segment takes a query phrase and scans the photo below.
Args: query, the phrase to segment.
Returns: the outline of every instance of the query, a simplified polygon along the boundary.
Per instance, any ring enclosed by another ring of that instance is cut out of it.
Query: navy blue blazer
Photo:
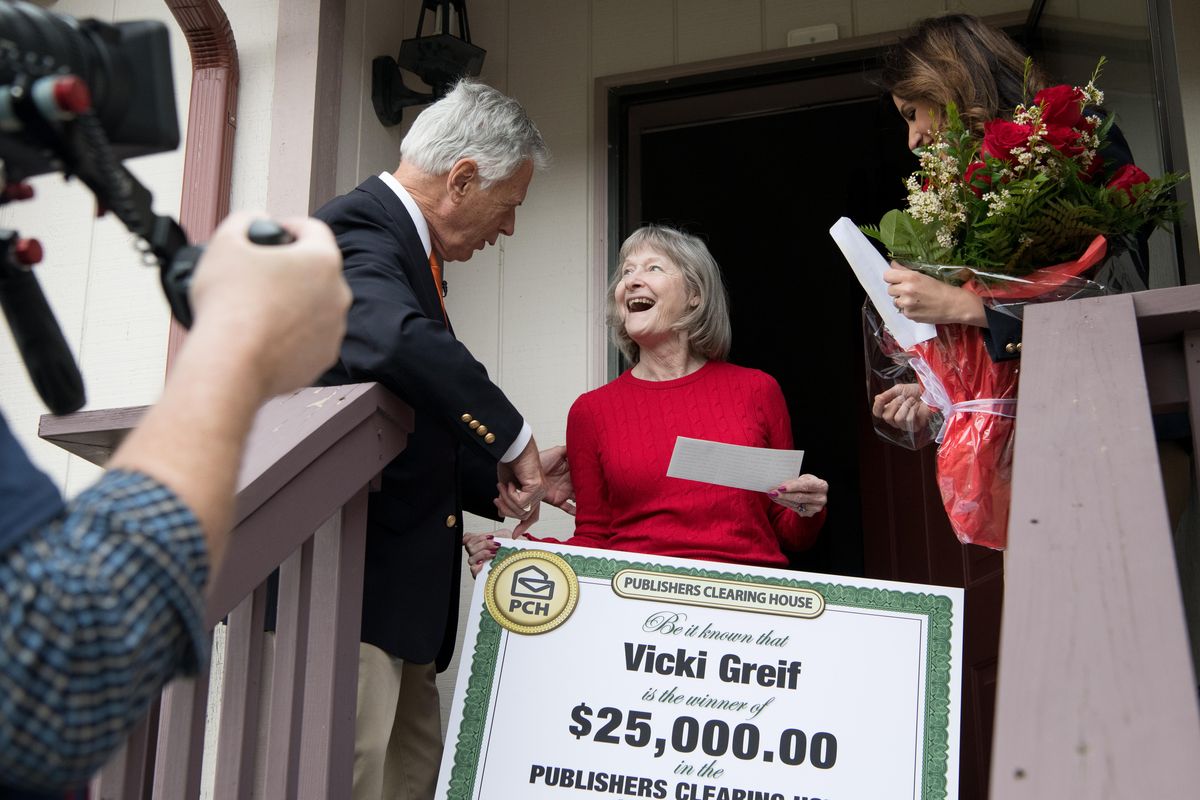
[[[354,190],[329,202],[314,214],[331,226],[344,257],[344,275],[354,295],[338,363],[321,378],[323,386],[378,381],[414,408],[415,428],[404,451],[382,470],[382,489],[369,496],[361,640],[414,663],[436,662],[444,670],[453,652],[457,628],[463,508],[496,520],[496,465],[524,427],[522,417],[446,323],[425,251],[405,206],[381,179],[372,176]]]

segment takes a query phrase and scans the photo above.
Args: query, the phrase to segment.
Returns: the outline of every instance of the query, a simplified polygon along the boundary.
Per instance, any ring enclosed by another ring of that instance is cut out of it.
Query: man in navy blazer
[[[354,295],[339,361],[322,379],[326,385],[378,381],[407,402],[415,411],[415,428],[404,451],[382,471],[382,488],[369,499],[353,796],[360,799],[433,797],[441,754],[440,709],[434,675],[451,661],[457,628],[463,509],[501,520],[502,515],[520,519],[519,530],[533,523],[545,491],[545,479],[530,427],[465,346],[455,338],[443,306],[440,261],[462,261],[514,231],[516,208],[522,204],[535,169],[546,165],[549,153],[541,134],[516,101],[485,85],[465,80],[418,116],[402,143],[397,171],[370,178],[347,194],[333,199],[315,214],[333,229],[344,258],[344,275]]]

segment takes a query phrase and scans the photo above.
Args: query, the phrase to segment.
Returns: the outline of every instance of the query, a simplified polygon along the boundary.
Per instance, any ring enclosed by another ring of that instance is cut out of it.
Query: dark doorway
[[[825,477],[831,485],[829,518],[816,548],[793,559],[793,567],[809,571],[963,587],[967,588],[959,796],[986,798],[1002,578],[999,554],[959,544],[948,527],[934,479],[934,451],[910,452],[881,442],[873,432],[866,393],[861,322],[862,291],[827,230],[841,216],[872,222],[904,200],[903,180],[917,165],[907,147],[903,124],[893,105],[873,87],[868,59],[813,72],[813,65],[798,65],[798,75],[753,76],[748,83],[646,87],[647,92],[614,103],[620,189],[616,244],[641,223],[673,223],[705,239],[722,268],[731,299],[734,342],[731,361],[768,372],[780,383],[788,402],[796,446],[806,450],[804,470]]]
[[[731,299],[733,338],[732,362],[766,371],[777,379],[788,401],[796,447],[806,450],[804,470],[828,479],[831,487],[830,515],[817,547],[794,560],[796,568],[857,576],[863,569],[858,461],[858,420],[864,405],[862,341],[859,320],[863,292],[827,232],[840,215],[871,221],[904,198],[900,178],[911,170],[897,114],[873,98],[726,121],[647,132],[642,137],[641,221],[670,223],[704,237],[721,267]]]

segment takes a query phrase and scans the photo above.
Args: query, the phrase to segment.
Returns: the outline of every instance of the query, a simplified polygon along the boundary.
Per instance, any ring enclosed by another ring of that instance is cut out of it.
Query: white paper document
[[[799,475],[804,453],[796,450],[782,450],[734,445],[678,436],[666,476],[755,491],[766,492]]]
[[[887,293],[887,284],[882,275],[891,266],[879,253],[867,238],[849,218],[841,217],[830,230],[830,234],[838,245],[886,326],[901,346],[906,349],[918,343],[934,338],[937,329],[931,324],[914,322],[900,314],[894,306],[892,297]]]

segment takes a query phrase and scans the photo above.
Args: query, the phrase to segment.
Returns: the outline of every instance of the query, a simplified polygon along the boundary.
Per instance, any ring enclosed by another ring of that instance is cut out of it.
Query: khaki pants
[[[372,645],[360,644],[353,793],[354,800],[430,800],[434,796],[442,752],[440,710],[435,664],[412,664],[393,657]]]

